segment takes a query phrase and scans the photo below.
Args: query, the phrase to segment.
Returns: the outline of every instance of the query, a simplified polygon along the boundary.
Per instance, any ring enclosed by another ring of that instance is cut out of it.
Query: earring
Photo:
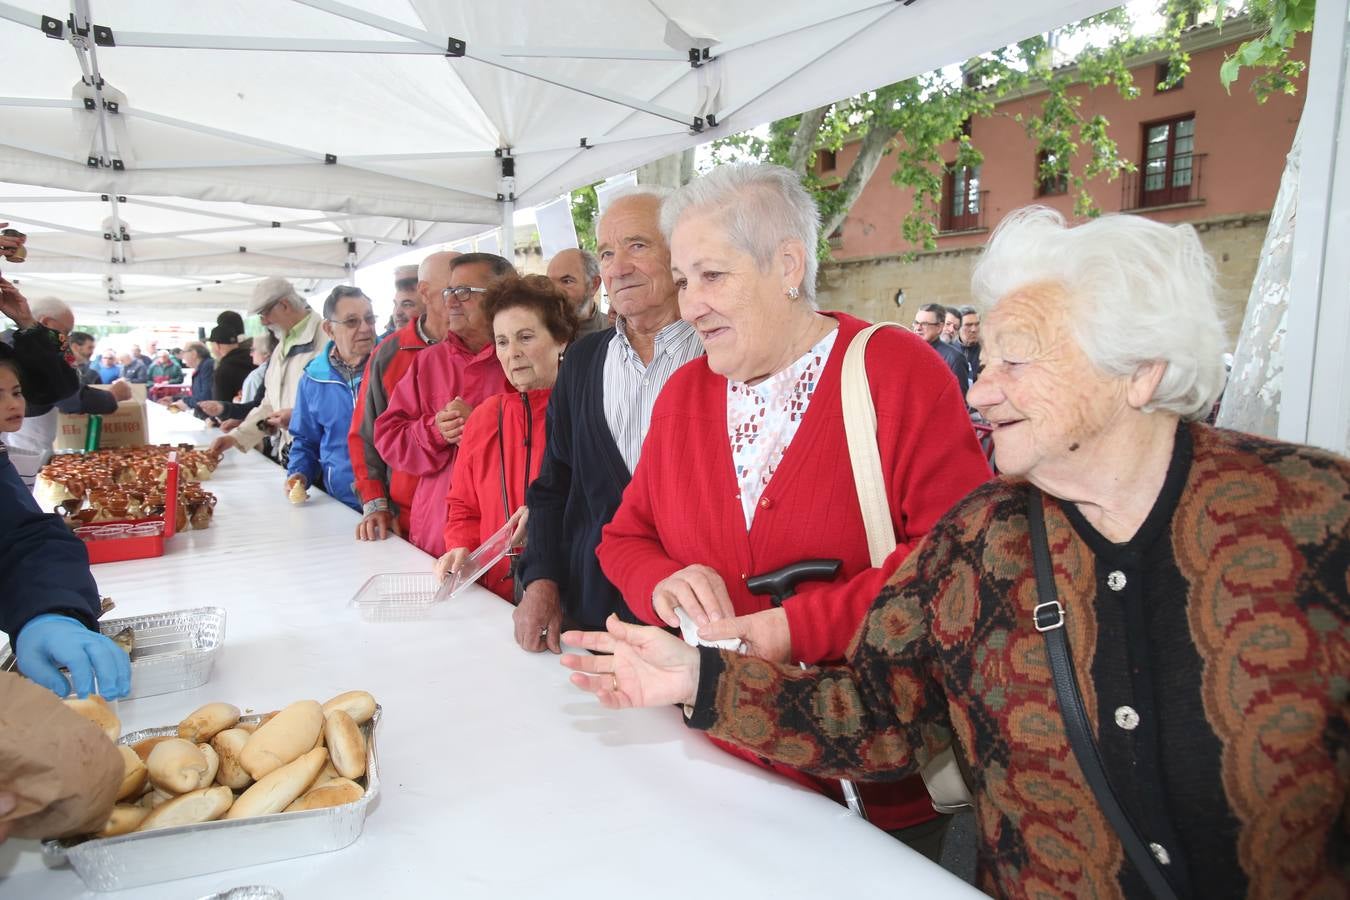
[[[797,300],[800,295],[799,289],[796,287],[788,287],[786,291],[787,297],[791,300]]]

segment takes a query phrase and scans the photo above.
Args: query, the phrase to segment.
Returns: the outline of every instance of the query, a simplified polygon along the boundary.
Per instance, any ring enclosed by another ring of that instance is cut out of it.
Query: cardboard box
[[[145,446],[148,442],[147,412],[144,402],[136,400],[120,402],[116,412],[103,416],[99,449]],[[57,450],[84,449],[89,415],[72,415],[61,413],[58,417],[57,431],[54,446]]]

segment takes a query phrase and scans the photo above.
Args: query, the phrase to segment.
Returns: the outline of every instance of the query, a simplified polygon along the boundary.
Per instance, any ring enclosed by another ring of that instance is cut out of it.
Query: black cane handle
[[[842,561],[837,559],[808,559],[795,562],[775,570],[747,578],[745,583],[748,590],[753,594],[770,596],[774,607],[781,606],[782,602],[793,595],[798,584],[804,581],[830,581],[836,577],[842,565]]]

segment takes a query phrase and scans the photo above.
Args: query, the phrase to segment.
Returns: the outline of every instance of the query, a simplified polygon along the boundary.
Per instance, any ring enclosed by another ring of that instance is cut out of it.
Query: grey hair
[[[1190,225],[1168,226],[1134,215],[1108,215],[1071,228],[1059,213],[1037,205],[1015,211],[1000,222],[972,273],[972,293],[990,313],[1002,299],[1026,287],[1047,283],[1061,287],[1076,305],[1071,319],[1075,337],[1091,362],[1110,377],[1129,377],[1148,362],[1163,362],[1167,367],[1146,411],[1167,411],[1189,420],[1203,419],[1223,390],[1226,376],[1222,356],[1226,342],[1214,299],[1214,266]]]
[[[183,352],[191,351],[197,356],[199,363],[211,358],[211,356],[206,346],[202,342],[194,341],[188,343],[182,348]]]
[[[577,248],[579,253],[583,268],[583,272],[588,289],[600,275],[600,266],[599,261],[595,254],[583,249]]]
[[[799,240],[804,246],[805,273],[800,290],[807,303],[814,307],[820,220],[817,205],[802,185],[798,176],[784,167],[770,164],[737,163],[719,166],[679,189],[662,206],[661,227],[668,242],[679,219],[690,211],[705,209],[718,212],[730,243],[754,258],[761,272],[768,271],[784,240]]]
[[[64,315],[73,315],[71,308],[66,302],[54,296],[47,296],[29,302],[30,313],[34,319],[55,318]]]

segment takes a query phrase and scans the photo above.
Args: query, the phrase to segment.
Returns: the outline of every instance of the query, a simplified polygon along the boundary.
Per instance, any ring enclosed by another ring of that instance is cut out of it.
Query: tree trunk
[[[1287,313],[1303,128],[1300,121],[1284,169],[1248,302],[1231,372],[1217,422],[1222,427],[1269,437],[1277,437],[1284,366],[1284,338],[1287,327]]]
[[[803,113],[789,149],[787,167],[800,175],[804,175],[820,129],[831,107],[827,105]]]
[[[859,148],[859,152],[849,171],[837,190],[842,200],[841,210],[822,222],[821,234],[829,236],[839,227],[875,172],[888,145],[895,135],[894,130],[874,127],[865,134]]]

